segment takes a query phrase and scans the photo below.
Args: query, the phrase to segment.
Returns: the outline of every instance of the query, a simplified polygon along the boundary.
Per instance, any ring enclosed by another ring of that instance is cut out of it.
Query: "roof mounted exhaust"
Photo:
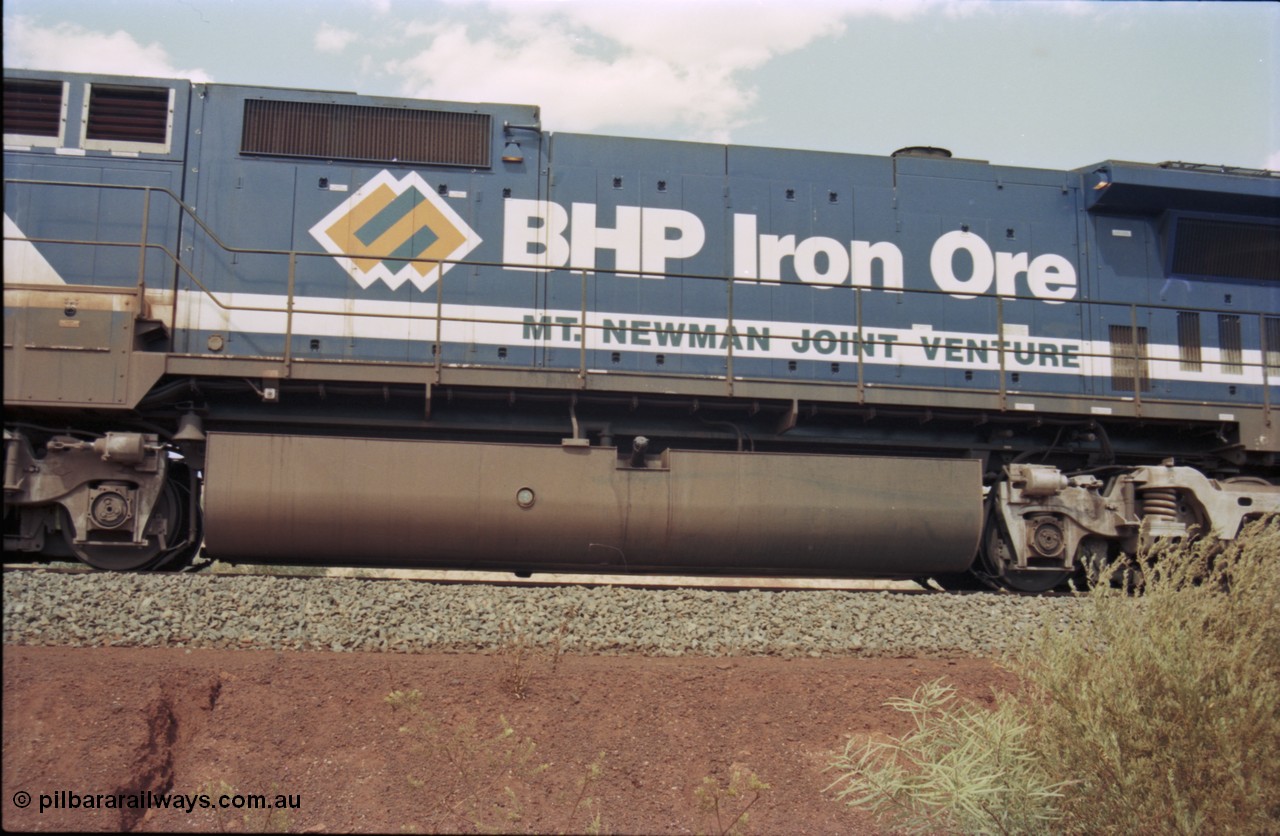
[[[904,156],[915,157],[922,157],[940,159],[948,159],[952,157],[952,152],[948,149],[938,147],[926,146],[908,146],[894,151],[891,156],[895,158]]]

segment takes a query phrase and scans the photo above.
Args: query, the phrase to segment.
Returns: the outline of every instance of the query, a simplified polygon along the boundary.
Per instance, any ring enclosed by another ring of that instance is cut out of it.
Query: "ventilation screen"
[[[1280,372],[1280,317],[1266,317],[1264,321],[1265,361],[1268,373]]]
[[[1200,314],[1196,312],[1179,311],[1177,315],[1177,330],[1180,365],[1180,369],[1184,371],[1202,371],[1201,349]]]
[[[170,88],[148,88],[95,85],[91,86],[85,137],[90,140],[166,144],[168,139]]]
[[[4,83],[3,128],[5,134],[51,137],[59,136],[62,107],[62,83],[57,81],[6,79]]]
[[[1182,218],[1177,223],[1172,265],[1173,273],[1183,275],[1268,280],[1280,280],[1280,226],[1275,225]]]
[[[1150,391],[1151,387],[1148,373],[1147,330],[1144,326],[1136,329],[1136,343],[1134,339],[1135,329],[1127,325],[1110,325],[1110,334],[1112,369],[1112,388],[1117,391],[1134,391],[1135,379],[1139,384],[1142,391]]]
[[[1243,374],[1243,359],[1241,325],[1240,317],[1236,315],[1218,315],[1219,333],[1219,346],[1221,354],[1221,368],[1224,373],[1235,374]]]
[[[362,161],[413,163],[488,168],[490,164],[490,116],[483,114],[286,101],[248,100],[245,104],[245,117],[242,144],[242,153]]]

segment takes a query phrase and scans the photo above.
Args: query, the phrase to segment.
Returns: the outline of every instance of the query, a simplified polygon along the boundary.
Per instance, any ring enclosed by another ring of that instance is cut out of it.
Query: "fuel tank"
[[[972,563],[982,526],[981,469],[977,460],[932,459],[668,450],[657,456],[621,455],[614,447],[563,446],[210,433],[205,472],[206,551],[211,557],[234,560],[572,571],[818,574],[837,576],[902,575],[960,571]]]

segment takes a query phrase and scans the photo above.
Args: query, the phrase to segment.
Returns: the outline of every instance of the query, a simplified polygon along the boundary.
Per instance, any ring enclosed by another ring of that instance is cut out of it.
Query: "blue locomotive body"
[[[565,542],[645,555],[625,565],[914,575],[963,568],[981,551],[989,578],[1059,577],[1076,566],[1083,547],[1115,553],[1145,537],[1142,474],[1110,520],[1085,495],[1119,500],[1117,484],[1066,484],[1074,476],[1180,460],[1208,476],[1251,478],[1250,514],[1272,507],[1280,437],[1272,422],[1280,375],[1280,177],[1268,172],[1109,162],[1068,172],[1004,167],[919,148],[884,157],[545,133],[536,107],[411,101],[340,93],[7,70],[5,127],[6,347],[7,456],[19,465],[51,442],[50,423],[94,433],[152,433],[204,469],[211,553],[275,557],[316,521],[309,517],[272,549],[235,542],[213,526],[265,528],[214,488],[220,472],[251,479],[242,459],[306,440],[331,439],[306,456],[388,455],[435,467],[487,468],[501,445],[606,448],[622,476],[566,469],[555,477],[626,493],[651,471],[669,474],[652,507],[670,507],[679,491],[671,457],[683,448],[731,454],[740,476],[719,488],[742,496],[744,479],[796,478],[818,467],[810,456],[833,455],[860,475],[858,462],[891,461],[851,480],[881,480],[898,468],[913,483],[965,461],[936,493],[918,484],[897,508],[913,519],[956,516],[930,540],[941,557],[839,560],[846,528],[804,544],[815,519],[759,530],[726,521],[724,538],[757,538],[828,556],[707,558],[673,546],[733,503],[715,499],[688,523],[639,542],[628,511],[608,512],[603,532],[561,517],[547,521],[546,550],[490,558],[469,550],[471,527],[431,547],[385,545],[396,562],[595,566],[605,558],[559,558]],[[166,538],[134,510],[121,521],[94,511],[93,483],[121,481],[120,504],[145,507],[139,478],[95,474],[80,488],[34,490],[6,478],[6,518],[12,517],[5,550],[41,550],[56,529],[89,562]],[[834,520],[886,489],[825,483],[799,492],[796,508],[822,505]],[[1174,480],[1177,507],[1155,515],[1165,527],[1221,522],[1190,482]],[[393,502],[357,503],[361,531],[397,531]],[[277,491],[300,501],[303,483],[331,478],[289,461]],[[1030,479],[1037,509],[1015,513],[996,487]],[[533,508],[520,506],[497,527],[515,539],[527,535]],[[714,485],[719,466],[698,458],[688,484]],[[1063,477],[1052,491],[1046,473],[1008,470],[1033,460]],[[170,510],[166,530],[196,516]],[[343,505],[352,487],[317,504]],[[144,453],[131,467],[160,467]],[[344,560],[351,543],[322,556]],[[416,490],[406,475],[392,494]],[[767,469],[746,461],[769,452]]]

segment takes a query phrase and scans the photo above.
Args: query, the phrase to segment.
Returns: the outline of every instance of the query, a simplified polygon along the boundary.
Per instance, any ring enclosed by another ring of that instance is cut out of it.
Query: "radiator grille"
[[[244,154],[253,154],[360,161],[410,163],[488,168],[490,164],[490,115],[484,114],[271,100],[247,100],[241,149]]]
[[[62,107],[62,82],[54,81],[6,79],[4,83],[3,130],[5,134],[51,137],[59,136]]]
[[[1172,263],[1173,273],[1181,275],[1268,280],[1280,280],[1280,225],[1180,218],[1177,225]]]
[[[96,84],[91,87],[85,137],[90,140],[167,144],[168,139],[170,88],[149,88],[105,86]]]

